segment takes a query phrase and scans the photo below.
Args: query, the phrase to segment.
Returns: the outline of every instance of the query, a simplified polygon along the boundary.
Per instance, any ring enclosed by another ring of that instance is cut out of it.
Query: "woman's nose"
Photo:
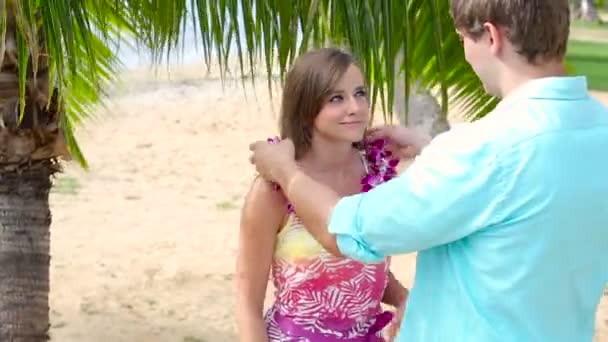
[[[348,114],[351,115],[357,114],[361,109],[361,105],[354,96],[349,96],[347,102],[347,106]]]

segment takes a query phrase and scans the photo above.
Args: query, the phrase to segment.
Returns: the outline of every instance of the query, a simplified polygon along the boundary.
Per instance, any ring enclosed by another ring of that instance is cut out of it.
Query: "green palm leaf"
[[[414,83],[429,89],[441,102],[443,111],[446,116],[450,105],[458,105],[471,120],[482,116],[495,105],[495,100],[485,94],[478,80],[464,59],[461,45],[452,25],[448,1],[432,0],[391,1],[387,0],[241,0],[122,0],[71,0],[65,1],[11,0],[1,2],[5,6],[0,15],[0,36],[3,36],[0,52],[5,50],[6,34],[13,34],[17,53],[18,86],[20,94],[20,121],[23,117],[28,80],[35,82],[40,68],[48,72],[49,103],[55,93],[65,112],[60,121],[71,152],[84,167],[86,162],[74,138],[74,127],[92,114],[92,106],[99,101],[103,89],[112,83],[120,67],[113,50],[127,38],[148,49],[157,65],[162,63],[191,43],[184,40],[184,28],[192,24],[196,29],[197,42],[202,45],[201,59],[208,65],[219,64],[222,78],[229,73],[229,58],[236,55],[243,82],[248,76],[253,81],[261,64],[270,88],[276,72],[281,80],[297,55],[310,48],[331,45],[347,46],[360,62],[370,84],[373,104],[379,101],[386,117],[390,120],[397,81],[404,78],[406,95]],[[15,21],[16,32],[6,32],[11,20]]]
[[[201,36],[205,62],[220,64],[223,76],[230,56],[237,56],[242,77],[253,75],[260,61],[264,64],[269,83],[276,69],[281,80],[296,56],[311,47],[330,45],[347,46],[360,62],[372,87],[372,102],[379,100],[385,113],[391,113],[397,79],[403,77],[406,81],[406,94],[414,82],[430,89],[440,99],[445,116],[450,105],[457,105],[465,110],[465,114],[472,119],[483,116],[496,102],[483,91],[479,81],[464,59],[461,45],[453,27],[448,1],[432,0],[389,1],[385,0],[296,0],[292,1],[262,0],[237,2],[232,0],[193,1],[190,9],[180,7],[182,2],[158,2],[151,12],[149,6],[133,6],[147,12],[141,14],[148,23],[145,27],[150,29],[147,46],[157,54],[172,52],[180,36],[177,31],[186,20],[194,20]],[[130,0],[128,4],[147,3],[143,1]],[[198,15],[190,16],[185,14],[189,10]],[[173,13],[172,18],[165,13]]]
[[[73,128],[85,118],[92,115],[92,107],[99,99],[102,89],[107,86],[116,74],[119,65],[110,47],[118,41],[122,33],[130,32],[132,34],[136,31],[129,23],[129,13],[118,7],[119,2],[86,0],[82,1],[51,1],[24,0],[20,1],[3,1],[0,17],[0,30],[4,39],[0,40],[0,51],[10,50],[15,42],[15,69],[18,76],[19,102],[18,122],[22,123],[28,110],[27,106],[42,99],[38,98],[26,100],[30,97],[45,97],[48,110],[54,101],[58,115],[50,127],[61,126],[72,156],[85,168],[87,163],[74,137]],[[33,114],[34,129],[45,130],[38,114]],[[3,72],[11,72],[6,67],[12,62],[2,59]],[[6,32],[9,27],[13,30]]]

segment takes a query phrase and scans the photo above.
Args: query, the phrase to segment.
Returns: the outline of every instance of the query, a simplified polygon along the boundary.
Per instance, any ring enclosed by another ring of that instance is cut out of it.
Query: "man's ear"
[[[495,55],[499,54],[504,46],[505,40],[504,32],[497,27],[497,26],[489,22],[483,23],[483,25],[488,34],[489,41],[491,52]]]

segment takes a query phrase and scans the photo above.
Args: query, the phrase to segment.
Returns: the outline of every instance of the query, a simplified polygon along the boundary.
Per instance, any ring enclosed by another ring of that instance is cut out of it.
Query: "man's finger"
[[[366,131],[367,134],[373,134],[380,130],[381,130],[385,127],[383,126],[375,126],[368,128]]]
[[[383,138],[387,137],[388,133],[386,129],[382,128],[378,128],[368,133],[368,136],[373,139]]]
[[[250,151],[254,151],[257,147],[259,143],[263,143],[260,141],[256,141],[252,143],[250,143],[249,148]],[[266,143],[265,141],[264,143]]]
[[[255,164],[255,159],[253,153],[251,156],[250,154],[249,161],[251,164]]]

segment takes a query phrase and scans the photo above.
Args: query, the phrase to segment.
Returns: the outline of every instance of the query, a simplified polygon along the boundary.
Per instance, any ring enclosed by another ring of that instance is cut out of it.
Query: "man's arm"
[[[294,206],[307,229],[330,253],[347,255],[356,259],[369,262],[381,261],[385,256],[416,251],[457,240],[495,222],[499,203],[504,199],[500,189],[506,176],[493,149],[487,144],[482,144],[461,134],[455,137],[449,132],[429,145],[411,166],[402,175],[367,192],[340,199],[336,193],[292,167],[284,175],[280,181],[289,199]]]
[[[328,251],[337,256],[341,255],[335,235],[328,232],[327,226],[331,212],[340,199],[339,195],[330,188],[318,182],[299,170],[294,161],[293,163],[284,163],[279,169],[275,181],[280,184],[289,200],[297,209],[298,215],[303,221],[311,234]],[[368,133],[370,139],[387,139],[402,150],[407,151],[406,155],[412,157],[419,154],[431,141],[429,136],[403,126],[379,126],[371,129]]]

